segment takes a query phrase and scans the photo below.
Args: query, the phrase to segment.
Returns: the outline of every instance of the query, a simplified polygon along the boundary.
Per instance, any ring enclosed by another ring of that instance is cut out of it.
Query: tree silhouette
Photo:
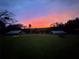
[[[30,23],[29,25],[29,33],[32,33],[31,29],[32,25]]]
[[[9,25],[15,23],[16,20],[13,18],[13,13],[10,12],[6,10],[0,10],[0,34],[5,34],[5,31],[7,30],[3,30],[1,29],[5,29],[7,24]]]
[[[7,26],[6,30],[7,32],[15,30],[22,30],[20,29],[24,26],[21,24],[13,24],[15,25],[11,25]]]
[[[79,34],[79,18],[77,16],[75,19],[71,19],[64,24],[62,23],[56,23],[54,24],[55,26],[49,29],[52,30],[62,30],[68,33],[69,34]]]
[[[6,10],[2,11],[0,11],[0,21],[2,21],[7,24],[9,24],[15,22],[14,17],[13,19],[14,14]]]
[[[29,28],[33,27],[31,26],[33,25],[29,24]]]
[[[0,34],[6,33],[5,32],[5,25],[1,20],[0,22]]]
[[[64,30],[68,32],[69,33],[73,33],[75,29],[79,29],[79,18],[78,17],[74,19],[69,20],[66,24],[65,22],[65,25]]]

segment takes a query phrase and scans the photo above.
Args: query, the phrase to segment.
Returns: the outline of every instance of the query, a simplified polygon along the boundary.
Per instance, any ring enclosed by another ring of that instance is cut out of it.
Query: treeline
[[[48,28],[41,28],[35,29],[31,28],[32,26],[33,25],[29,24],[29,28],[27,28],[21,24],[16,24],[15,25],[16,21],[13,16],[14,16],[14,14],[6,10],[2,10],[1,12],[0,10],[0,35],[5,35],[7,32],[17,30],[21,30],[26,33],[49,33],[51,31],[55,30],[59,30],[64,31],[69,34],[79,34],[79,18],[78,17],[74,19],[72,19],[68,21],[66,22],[68,23],[64,23],[66,24],[60,23],[61,24],[56,23],[56,25],[52,27]]]
[[[70,34],[79,34],[79,18],[77,16],[77,18],[69,20],[69,21],[66,22],[68,23],[62,24],[63,23],[57,24],[54,28],[53,26],[53,30],[62,30]]]

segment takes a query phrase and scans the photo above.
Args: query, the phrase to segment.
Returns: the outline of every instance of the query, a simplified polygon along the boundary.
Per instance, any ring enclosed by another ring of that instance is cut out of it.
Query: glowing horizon
[[[17,21],[18,19],[18,23],[22,23],[24,25],[32,24],[32,27],[47,27],[51,24],[56,22],[60,23],[61,22],[65,23],[66,22],[70,19],[72,19],[76,17],[79,17],[79,0],[0,0],[0,9],[6,9],[11,12],[12,12],[16,15],[15,18]]]
[[[33,18],[28,20],[22,21],[21,22],[24,26],[28,26],[30,23],[32,26],[32,28],[43,28],[50,27],[50,24],[53,24],[57,22],[60,23],[66,23],[68,20],[73,19],[78,16],[74,13],[68,12],[67,13],[65,12],[66,13],[56,15],[55,13],[54,15],[42,16],[37,18]]]

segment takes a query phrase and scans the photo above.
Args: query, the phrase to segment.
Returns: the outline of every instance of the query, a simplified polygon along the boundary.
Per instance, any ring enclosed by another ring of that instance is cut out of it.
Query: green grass
[[[79,49],[78,45],[79,43],[79,37],[76,35],[67,35],[64,37],[60,37],[57,35],[42,34],[25,34],[27,35],[22,35],[18,37],[5,37],[4,44],[3,42],[4,50],[5,58],[8,59],[6,58],[11,59],[21,59],[19,58],[24,59],[24,58],[27,59],[25,58],[30,59],[30,58],[33,59],[33,58],[36,59],[34,58],[38,59],[42,59],[46,58],[51,59],[58,59],[56,58],[61,59],[65,59],[66,57],[66,59],[70,57],[71,58],[75,57],[76,54],[76,58],[78,54],[76,53],[79,53],[78,50],[79,52],[78,48]]]

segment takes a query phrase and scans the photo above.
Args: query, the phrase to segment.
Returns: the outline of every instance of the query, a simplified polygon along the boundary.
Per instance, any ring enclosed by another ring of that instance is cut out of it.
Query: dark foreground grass
[[[76,59],[79,55],[79,48],[78,43],[79,45],[79,39],[78,35],[67,35],[64,37],[60,37],[56,35],[42,34],[25,34],[27,35],[22,35],[18,37],[5,37],[4,41],[3,39],[4,42],[2,43],[3,49],[3,54],[5,59],[42,59],[46,58],[51,59],[68,59],[75,58]]]

